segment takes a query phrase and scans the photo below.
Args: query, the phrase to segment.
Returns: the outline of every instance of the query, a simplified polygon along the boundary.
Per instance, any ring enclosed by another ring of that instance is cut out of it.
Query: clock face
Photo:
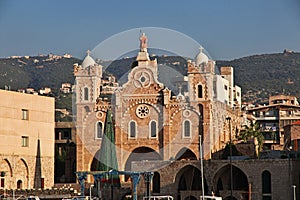
[[[141,71],[139,71],[135,73],[134,78],[134,85],[137,87],[141,87],[145,88],[150,86],[151,82],[151,76],[149,72],[145,70]]]
[[[136,115],[140,118],[144,118],[148,116],[149,116],[150,111],[148,106],[144,104],[140,105],[136,108]]]

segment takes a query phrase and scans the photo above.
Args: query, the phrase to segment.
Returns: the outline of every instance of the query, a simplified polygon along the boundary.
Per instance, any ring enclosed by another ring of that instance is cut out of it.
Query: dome
[[[92,57],[90,56],[90,52],[88,49],[87,54],[87,55],[84,59],[82,63],[82,67],[85,68],[92,65],[96,64],[96,63]]]
[[[195,64],[198,66],[203,63],[206,63],[204,64],[208,63],[208,56],[203,53],[203,49],[201,46],[200,51],[197,55],[194,60]]]

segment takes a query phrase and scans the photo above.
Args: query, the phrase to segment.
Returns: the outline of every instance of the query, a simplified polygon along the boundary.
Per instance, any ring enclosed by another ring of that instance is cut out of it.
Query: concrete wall
[[[13,189],[17,188],[17,181],[22,182],[21,187],[24,188],[33,188],[34,186],[35,172],[40,171],[38,179],[44,178],[44,187],[52,187],[54,183],[54,98],[40,96],[9,91],[0,90],[0,136],[1,140],[0,147],[0,171],[6,172],[4,183],[4,187],[8,189]],[[40,141],[40,147],[39,151],[40,155],[40,159],[37,159],[38,147],[38,138]],[[27,145],[22,144],[22,140],[27,140]],[[27,117],[21,116],[27,111]]]

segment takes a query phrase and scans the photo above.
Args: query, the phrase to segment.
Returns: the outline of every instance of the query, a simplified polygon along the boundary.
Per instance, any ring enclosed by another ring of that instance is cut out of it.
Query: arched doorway
[[[194,166],[190,165],[188,165],[184,167],[177,173],[175,180],[175,184],[177,185],[178,197],[177,199],[191,199],[193,198],[190,194],[191,191],[198,196],[202,195],[201,189],[202,189],[201,177],[201,173],[199,169]],[[204,177],[204,192],[206,195],[208,191],[208,187],[205,178]]]
[[[29,175],[29,169],[27,164],[25,160],[21,158],[17,163],[14,171],[15,171],[16,180],[20,180],[21,182],[21,186],[27,188],[25,187],[29,187],[29,181],[28,183]]]
[[[177,160],[197,160],[197,158],[195,154],[189,149],[187,148],[182,148],[177,154],[175,158]]]
[[[231,179],[231,168],[229,164],[220,169],[216,174],[214,180],[214,184],[213,189],[215,193],[219,196],[222,196],[222,192],[224,194],[233,194],[232,197],[226,195],[225,199],[232,200],[237,199],[233,196],[238,193],[238,194],[244,196],[247,200],[248,196],[247,192],[248,190],[248,180],[246,175],[242,170],[237,167],[233,165],[232,166],[232,182]]]
[[[151,160],[162,160],[160,155],[154,150],[150,148],[146,147],[139,147],[132,151],[126,162],[125,167],[125,171],[131,171],[131,163],[134,161]],[[127,181],[129,177],[130,176],[125,176],[125,181]]]
[[[22,180],[18,180],[17,183],[17,189],[22,189]]]

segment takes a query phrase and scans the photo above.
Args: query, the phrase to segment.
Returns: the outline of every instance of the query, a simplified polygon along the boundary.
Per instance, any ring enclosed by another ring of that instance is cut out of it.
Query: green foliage
[[[58,93],[57,97],[56,95],[55,104],[55,108],[62,109],[66,109],[71,112],[72,110],[72,95],[74,94],[70,93],[65,94],[63,93]]]
[[[71,115],[65,115],[62,113],[58,111],[55,111],[55,121],[58,122],[71,122],[73,119]]]
[[[56,177],[54,178],[58,179],[65,174],[65,166],[66,154],[66,150],[63,148],[61,148],[61,152],[60,153],[58,147],[56,147],[55,150],[55,175]],[[58,182],[58,180],[55,181]]]
[[[74,58],[62,58],[58,60],[46,60],[50,57],[46,56],[35,56],[28,59],[23,57],[19,58],[4,58],[0,59],[0,88],[4,88],[8,84],[12,90],[17,90],[22,88],[26,88],[30,87],[38,90],[44,87],[49,87],[57,91],[61,84],[65,82],[74,83],[73,68],[73,64],[82,62],[78,59]]]
[[[251,101],[254,103],[262,103],[267,102],[269,96],[284,93],[300,97],[300,53],[278,53],[272,54],[255,55],[241,58],[230,61],[217,61],[217,66],[230,66],[234,67],[235,84],[241,86],[242,90],[242,95],[243,101]],[[0,88],[4,89],[6,86],[10,86],[11,90],[15,90],[23,88],[31,87],[37,90],[46,87],[50,87],[57,94],[62,82],[74,83],[73,68],[74,63],[81,63],[81,60],[74,58],[62,58],[58,60],[49,61],[47,56],[38,56],[27,58],[4,58],[0,59]],[[100,63],[107,67],[104,74],[113,74],[118,80],[129,71],[135,58],[130,58],[126,59],[122,59],[111,62]],[[152,58],[156,58],[159,64],[166,64],[182,74],[186,76],[186,70],[187,66],[185,58],[177,56],[168,56],[166,57],[161,56]],[[36,59],[40,62],[35,62]]]
[[[256,122],[251,121],[250,125],[249,126],[245,125],[244,129],[241,133],[240,135],[240,139],[244,140],[246,142],[250,139],[256,139],[258,143],[258,150],[260,151],[262,148],[264,140],[263,134],[260,132],[260,128],[258,123]]]
[[[232,66],[234,69],[235,83],[242,88],[243,97],[243,101],[252,101],[255,103],[262,103],[267,102],[269,96],[283,93],[293,95],[300,98],[300,53],[277,53],[275,54],[267,54],[250,56],[241,58],[230,61],[217,61],[217,64],[219,67],[224,66]]]

